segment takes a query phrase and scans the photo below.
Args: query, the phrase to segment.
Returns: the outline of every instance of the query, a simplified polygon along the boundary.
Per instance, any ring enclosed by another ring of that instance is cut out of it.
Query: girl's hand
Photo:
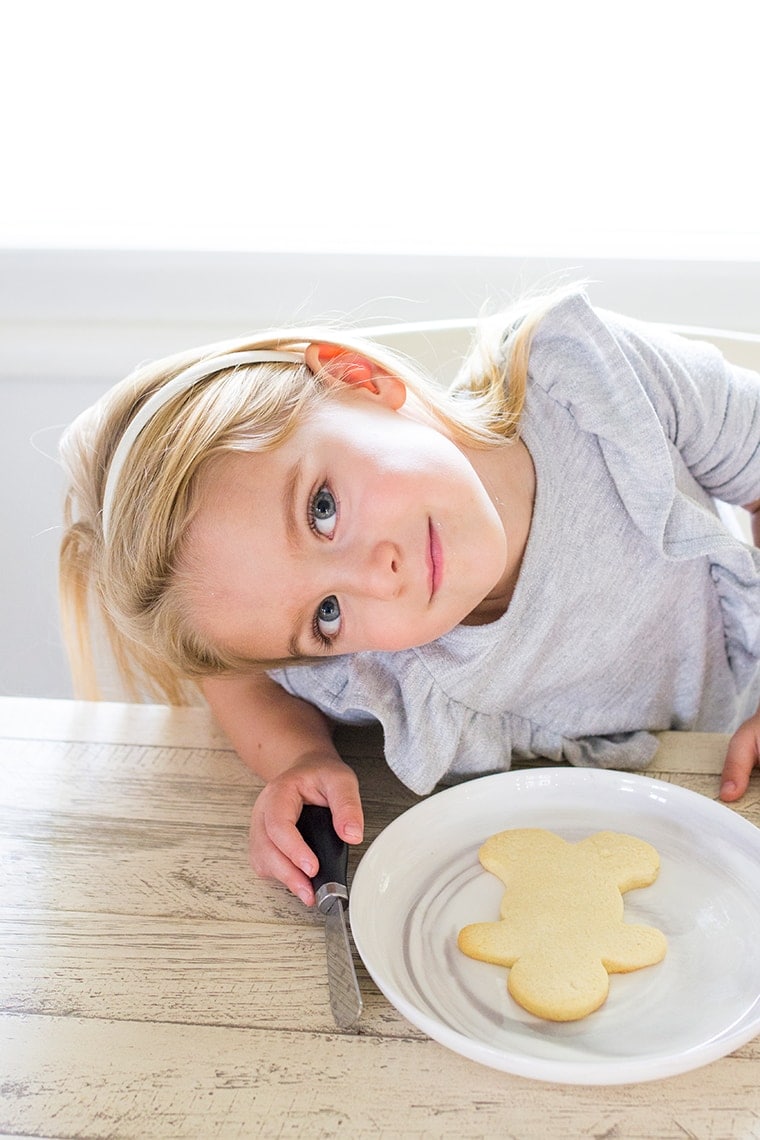
[[[302,838],[296,826],[304,803],[330,807],[336,833],[348,843],[360,843],[363,833],[363,817],[357,778],[353,770],[339,759],[323,753],[317,753],[302,759],[296,764],[270,780],[261,791],[253,808],[250,835],[250,858],[254,871],[263,878],[271,878],[281,882],[308,906],[314,904],[314,893],[310,880],[319,868],[317,858]]]
[[[747,789],[752,770],[760,761],[760,710],[741,725],[730,740],[722,773],[720,792],[720,798],[727,802],[732,802],[740,798]]]

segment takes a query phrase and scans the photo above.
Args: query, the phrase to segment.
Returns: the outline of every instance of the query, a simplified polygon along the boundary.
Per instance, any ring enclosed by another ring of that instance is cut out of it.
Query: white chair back
[[[387,325],[359,330],[361,334],[400,351],[417,361],[443,384],[449,383],[456,373],[462,359],[466,354],[478,325],[477,318]],[[760,335],[712,328],[682,325],[661,325],[691,339],[704,340],[716,345],[731,362],[760,372]]]

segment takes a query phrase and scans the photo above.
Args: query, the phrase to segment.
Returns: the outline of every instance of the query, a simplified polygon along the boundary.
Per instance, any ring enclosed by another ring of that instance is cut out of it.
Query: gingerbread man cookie
[[[508,989],[513,998],[529,1012],[554,1021],[572,1021],[587,1015],[602,1006],[609,992],[609,974],[636,970],[663,960],[667,947],[665,936],[653,927],[625,923],[622,892],[650,885],[659,873],[659,855],[651,845],[639,839],[609,831],[599,832],[573,844],[544,829],[514,829],[491,836],[478,853],[483,867],[497,876],[507,887],[500,907],[501,921],[470,924],[460,931],[457,945],[469,957],[509,967]]]

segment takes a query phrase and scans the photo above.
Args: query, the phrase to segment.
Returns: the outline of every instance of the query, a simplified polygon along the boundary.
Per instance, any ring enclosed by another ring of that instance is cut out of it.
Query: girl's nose
[[[380,600],[391,600],[397,596],[401,588],[400,557],[398,549],[394,543],[387,541],[382,541],[375,544],[366,552],[365,557],[358,559],[353,575],[353,587],[358,593]]]

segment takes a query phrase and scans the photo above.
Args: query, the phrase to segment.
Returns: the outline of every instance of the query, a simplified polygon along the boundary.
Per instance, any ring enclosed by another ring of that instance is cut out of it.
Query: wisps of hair
[[[586,282],[573,281],[546,289],[537,288],[504,308],[479,320],[473,344],[449,390],[454,395],[465,398],[485,432],[487,442],[494,442],[491,434],[506,440],[517,438],[526,396],[531,345],[536,329],[550,310],[566,297],[581,292]]]

